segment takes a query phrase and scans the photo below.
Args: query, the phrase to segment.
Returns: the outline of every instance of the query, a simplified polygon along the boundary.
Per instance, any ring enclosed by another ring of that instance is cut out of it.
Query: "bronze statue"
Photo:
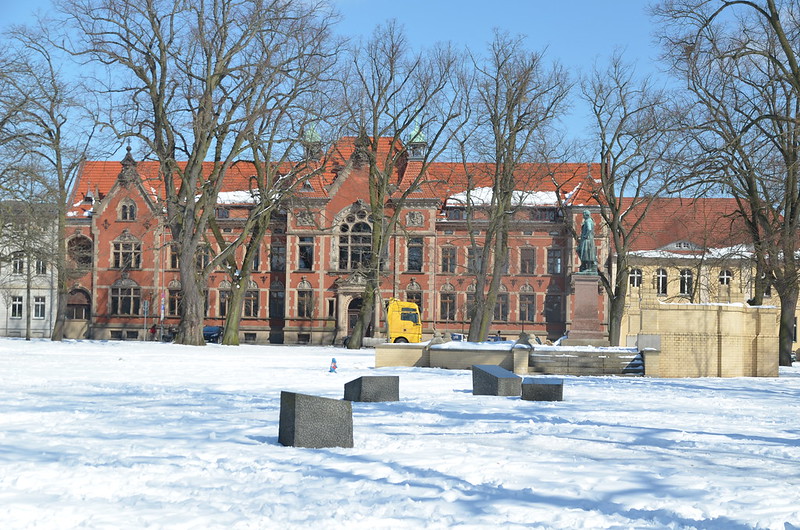
[[[588,209],[583,211],[584,220],[582,225],[580,239],[577,248],[577,253],[581,262],[579,271],[582,273],[589,274],[597,274],[597,265],[596,260],[597,258],[596,249],[594,227],[594,222]]]

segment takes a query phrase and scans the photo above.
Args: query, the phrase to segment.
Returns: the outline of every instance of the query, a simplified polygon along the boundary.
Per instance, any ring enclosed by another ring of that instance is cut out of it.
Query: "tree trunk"
[[[620,343],[621,337],[621,324],[625,313],[626,297],[627,293],[618,291],[615,294],[609,297],[609,315],[608,328],[609,344],[612,346],[625,346]]]
[[[222,340],[222,344],[226,345],[237,346],[240,344],[239,339],[239,334],[240,324],[243,312],[243,303],[246,291],[242,286],[248,286],[250,276],[247,274],[237,281],[232,282],[232,286],[228,301],[228,306],[225,321],[225,325]]]
[[[26,316],[25,337],[26,341],[31,341],[32,307],[31,301],[32,287],[32,271],[31,262],[33,257],[30,253],[26,253],[26,304],[25,302],[26,310]]]
[[[196,262],[194,258],[194,252],[187,252],[185,247],[181,250],[180,273],[182,293],[181,310],[181,321],[179,325],[176,340],[178,344],[201,346],[206,344],[203,337],[203,328],[205,308],[204,285],[200,283],[196,269]],[[190,255],[193,259],[187,259]]]
[[[362,295],[362,303],[358,318],[348,344],[348,349],[361,349],[363,342],[363,338],[371,323],[373,318],[375,303],[375,294],[378,288],[378,283],[371,274],[367,281],[367,285]]]
[[[56,264],[57,270],[56,303],[56,310],[51,337],[51,341],[62,341],[64,337],[64,332],[68,291],[67,267],[66,258],[66,197],[60,197],[58,206],[57,243]]]
[[[780,316],[779,339],[779,362],[780,366],[792,366],[791,357],[795,325],[795,314],[798,298],[798,285],[795,283],[780,292]]]

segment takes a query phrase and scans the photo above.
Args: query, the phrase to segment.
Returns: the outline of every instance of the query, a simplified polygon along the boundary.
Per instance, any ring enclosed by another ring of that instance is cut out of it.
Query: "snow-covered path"
[[[800,529],[800,365],[782,370],[780,379],[662,379],[595,377],[565,377],[564,402],[540,403],[511,398],[472,395],[470,372],[412,368],[373,368],[373,350],[354,352],[332,347],[253,346],[192,348],[158,343],[26,341],[0,338],[0,522],[3,528],[422,528],[755,528]],[[400,375],[400,403],[354,403],[354,449],[313,449],[286,448],[277,443],[280,390],[288,390],[341,399],[345,382],[367,374]],[[332,356],[338,360],[339,373],[327,372]]]

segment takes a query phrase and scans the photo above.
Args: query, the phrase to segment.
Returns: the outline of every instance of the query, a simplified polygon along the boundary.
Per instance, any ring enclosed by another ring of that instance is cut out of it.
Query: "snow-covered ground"
[[[800,363],[773,379],[663,379],[600,377],[566,377],[563,402],[529,402],[514,398],[471,395],[471,372],[415,368],[374,368],[372,349],[355,352],[329,347],[256,346],[191,348],[168,344],[124,342],[49,342],[0,339],[0,520],[1,528],[178,528],[611,528],[794,529],[800,524]],[[354,449],[299,449],[277,444],[280,390],[342,398],[344,384],[359,375],[400,375],[400,403],[354,403]],[[332,356],[338,361],[338,373],[328,373]]]

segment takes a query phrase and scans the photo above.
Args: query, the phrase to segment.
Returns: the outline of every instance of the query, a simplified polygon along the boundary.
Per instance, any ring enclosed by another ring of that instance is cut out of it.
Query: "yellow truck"
[[[421,342],[422,334],[422,327],[419,309],[415,303],[404,301],[394,298],[390,298],[387,303],[386,308],[387,337],[389,342],[398,343],[417,343]]]

